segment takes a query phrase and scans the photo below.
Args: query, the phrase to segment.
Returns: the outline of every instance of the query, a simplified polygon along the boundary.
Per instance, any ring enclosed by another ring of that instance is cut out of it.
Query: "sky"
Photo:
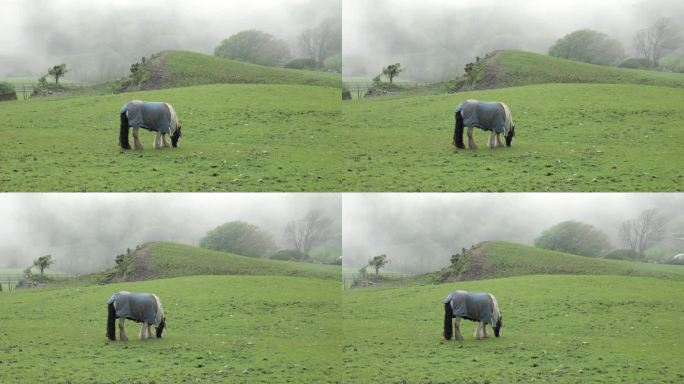
[[[246,221],[268,231],[281,248],[292,248],[283,237],[284,229],[288,222],[301,219],[310,209],[319,209],[332,220],[334,228],[341,228],[341,197],[337,194],[286,193],[74,193],[7,193],[0,196],[0,267],[25,267],[31,265],[33,260],[49,253],[57,261],[53,268],[58,271],[74,273],[94,272],[113,266],[116,255],[145,242],[163,240],[196,245],[206,232],[226,222],[237,220]]]
[[[527,244],[531,244],[546,229],[565,220],[575,220],[590,224],[606,233],[614,246],[619,247],[618,229],[622,222],[635,219],[643,210],[654,208],[670,219],[670,227],[684,232],[684,194],[610,193],[377,193],[373,194],[343,194],[342,208],[343,263],[345,267],[358,269],[366,264],[374,255],[387,254],[391,261],[386,268],[393,271],[408,273],[419,273],[437,270],[448,265],[450,255],[483,241],[504,240]]]
[[[465,63],[473,61],[476,56],[484,57],[486,53],[501,49],[518,49],[546,54],[553,43],[567,34],[580,29],[594,29],[618,40],[629,54],[633,54],[632,43],[635,32],[649,26],[660,17],[670,17],[673,25],[679,28],[684,24],[684,0],[481,0],[475,1],[453,0],[343,0],[343,76],[373,75],[381,73],[382,67],[399,61],[405,69],[400,78],[424,81],[450,80],[461,74]]]
[[[72,71],[71,76],[94,76],[107,72],[125,74],[133,62],[162,50],[181,49],[211,54],[223,39],[243,30],[256,29],[269,33],[287,42],[296,55],[298,38],[302,31],[313,27],[326,18],[339,18],[341,13],[340,0],[115,0],[1,0],[0,25],[4,26],[0,38],[0,76],[43,75],[49,66],[65,62]]]

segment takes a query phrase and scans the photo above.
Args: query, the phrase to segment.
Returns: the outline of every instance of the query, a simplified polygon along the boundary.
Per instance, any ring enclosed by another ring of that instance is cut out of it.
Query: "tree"
[[[375,256],[373,258],[369,260],[368,265],[375,269],[375,274],[378,275],[379,273],[379,269],[383,268],[386,264],[388,264],[390,260],[388,258],[386,254],[383,254]]]
[[[393,80],[394,77],[398,77],[398,74],[403,71],[403,70],[400,63],[396,63],[394,64],[388,65],[388,66],[382,69],[382,71],[383,75],[387,76],[389,79],[390,84],[392,84]]]
[[[285,229],[285,236],[290,243],[308,259],[310,258],[310,252],[312,247],[315,243],[327,240],[330,236],[329,231],[332,221],[323,215],[321,211],[317,210],[312,210],[307,213],[305,217],[300,220],[289,222]]]
[[[639,30],[635,35],[633,43],[635,50],[645,58],[648,59],[653,67],[657,66],[659,60],[663,53],[663,49],[666,42],[669,38],[673,38],[670,34],[670,18],[660,18],[651,26],[647,28]]]
[[[623,222],[619,230],[619,236],[624,243],[632,250],[636,252],[640,258],[644,258],[644,252],[648,246],[662,239],[666,229],[667,219],[659,215],[656,209],[650,209],[642,212],[636,219]]]
[[[47,255],[37,258],[39,259],[34,260],[33,265],[39,268],[40,273],[41,277],[43,276],[44,272],[44,270],[50,267],[50,265],[54,264],[55,261],[53,260],[51,255]]]
[[[290,60],[291,56],[288,46],[284,41],[280,40],[269,34],[258,30],[248,30],[237,33],[222,41],[220,45],[215,48],[214,52],[215,56],[258,64],[268,66],[282,66]]]
[[[318,26],[306,30],[302,32],[299,38],[299,47],[307,57],[319,63],[319,66],[323,66],[325,60],[330,57],[341,52],[342,44],[342,33],[341,20],[332,18],[329,18],[322,21]]]
[[[232,221],[221,225],[210,231],[200,241],[200,246],[204,248],[237,254],[245,256],[258,257],[264,256],[269,254],[276,249],[276,245],[271,235],[267,232],[261,230],[255,225],[240,221]]]
[[[599,256],[611,249],[611,245],[607,236],[603,232],[588,224],[575,221],[565,221],[551,227],[543,232],[535,241],[535,246],[542,248],[568,253],[585,256]]]
[[[618,65],[626,56],[623,47],[617,40],[613,39],[602,33],[587,29],[573,32],[557,40],[553,46],[549,49],[549,55],[562,58],[590,63],[600,65]]]
[[[66,64],[60,64],[54,66],[48,70],[48,74],[49,76],[54,78],[55,79],[55,83],[58,84],[59,77],[60,78],[65,76],[65,75],[68,71],[66,68]]]

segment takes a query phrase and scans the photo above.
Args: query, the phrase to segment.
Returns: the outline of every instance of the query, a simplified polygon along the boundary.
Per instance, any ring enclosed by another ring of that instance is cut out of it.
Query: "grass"
[[[49,367],[49,381],[54,382],[142,383],[163,382],[338,382],[341,374],[339,340],[341,330],[339,284],[331,281],[307,278],[263,276],[200,276],[111,285],[47,290],[24,290],[0,294],[0,323],[0,382],[45,382],[46,371],[40,367]],[[119,290],[156,292],[163,303],[168,324],[164,337],[143,342],[137,340],[138,324],[127,322],[128,342],[110,342],[105,339],[106,301],[112,293]]]
[[[149,246],[149,253],[155,264],[155,277],[160,278],[193,275],[219,274],[242,275],[266,275],[312,277],[331,280],[339,282],[341,277],[341,266],[314,264],[290,261],[269,260],[242,256],[186,245],[173,243],[155,243]]]
[[[678,122],[684,119],[684,94],[678,88],[622,84],[547,84],[445,95],[420,95],[408,97],[382,97],[342,103],[343,118],[346,129],[341,145],[344,150],[344,191],[493,191],[680,191],[684,182],[684,170],[679,166],[680,152],[684,139]],[[475,141],[481,149],[454,151],[451,145],[454,126],[453,108],[461,101],[469,98],[504,101],[511,109],[517,129],[512,147],[493,150],[486,148],[487,132],[475,129]]]
[[[268,67],[191,52],[181,51],[170,51],[164,53],[160,56],[162,72],[162,82],[159,86],[163,88],[170,88],[204,84],[229,83],[291,84],[310,85],[339,88],[341,84],[341,75],[323,72]]]
[[[682,282],[638,277],[606,276],[551,276],[518,277],[434,286],[406,286],[383,289],[348,290],[343,292],[343,337],[342,348],[343,382],[426,383],[484,383],[543,382],[547,383],[680,382],[684,379],[684,369],[680,363],[684,355],[681,334],[684,330],[681,309],[684,305],[684,286]],[[444,341],[442,337],[443,309],[442,300],[448,293],[457,289],[489,291],[497,297],[504,319],[501,337],[478,341],[473,338],[475,324],[467,321],[462,324],[464,342]]]
[[[299,85],[236,85],[211,85],[113,95],[47,98],[26,102],[15,101],[0,103],[0,112],[4,117],[0,132],[6,143],[0,154],[0,183],[2,191],[104,191],[323,191],[339,189],[341,153],[339,145],[339,90],[335,88]],[[154,134],[141,129],[142,152],[120,150],[118,146],[119,124],[118,110],[130,99],[165,100],[174,106],[183,127],[183,136],[177,149],[153,150],[152,145]]]

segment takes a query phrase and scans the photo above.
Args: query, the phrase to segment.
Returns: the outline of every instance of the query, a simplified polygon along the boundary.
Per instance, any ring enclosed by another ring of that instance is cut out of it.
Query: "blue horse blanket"
[[[504,108],[500,102],[482,102],[475,100],[467,100],[459,103],[455,110],[456,114],[460,112],[464,122],[464,126],[469,127],[478,127],[486,131],[493,131],[497,133],[505,133],[506,114]]]
[[[171,134],[171,113],[167,104],[163,102],[154,102],[130,101],[121,108],[120,113],[127,113],[129,124],[132,127],[141,127],[151,131],[160,132],[164,134]]]
[[[115,303],[116,315],[119,318],[125,318],[139,322],[146,322],[149,324],[156,324],[157,303],[153,295],[149,293],[131,293],[117,292],[111,296],[107,303],[108,304]]]
[[[494,306],[494,304],[489,294],[485,292],[477,292],[457,291],[448,295],[444,302],[445,304],[450,302],[454,317],[459,317],[474,321],[483,322],[494,326],[492,318],[492,313]]]

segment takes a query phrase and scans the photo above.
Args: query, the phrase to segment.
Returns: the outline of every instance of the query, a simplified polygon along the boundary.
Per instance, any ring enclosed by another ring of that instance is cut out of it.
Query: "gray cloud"
[[[26,266],[39,256],[51,253],[56,260],[54,269],[78,273],[95,271],[113,265],[114,256],[147,241],[163,240],[194,244],[211,229],[228,221],[241,220],[254,224],[271,233],[282,248],[288,247],[283,236],[284,227],[289,221],[299,219],[312,209],[319,209],[334,222],[334,228],[341,232],[341,196],[336,194],[266,194],[262,193],[240,194],[211,194],[207,193],[179,194],[0,194],[0,212],[4,212],[0,219],[0,266]]]
[[[405,69],[404,78],[422,81],[433,81],[453,78],[460,74],[465,63],[494,50],[503,49],[517,49],[545,53],[556,40],[573,31],[587,28],[597,30],[619,40],[628,52],[632,50],[632,39],[636,31],[649,25],[659,17],[671,17],[675,27],[684,24],[684,3],[678,0],[563,0],[553,1],[531,0],[486,0],[467,2],[443,0],[406,1],[394,0],[345,0],[343,12],[343,46],[344,74],[348,76],[380,74],[382,66],[399,61]]]
[[[577,220],[593,225],[607,234],[615,246],[619,245],[618,228],[623,221],[634,219],[645,209],[655,208],[670,219],[670,228],[684,230],[684,194],[572,193],[508,193],[502,194],[482,193],[434,194],[344,194],[343,199],[343,250],[345,267],[360,268],[373,256],[385,253],[392,259],[389,269],[406,272],[425,272],[438,269],[447,265],[451,254],[479,242],[491,240],[505,240],[530,244],[547,228],[564,220]]]
[[[181,49],[210,53],[225,38],[242,30],[257,29],[270,33],[290,44],[293,53],[297,53],[297,38],[302,31],[329,17],[339,18],[341,11],[340,0],[261,0],[255,1],[233,0],[149,0],[145,1],[123,0],[4,0],[0,22],[4,30],[0,37],[0,76],[43,75],[48,67],[65,61],[72,72],[67,77],[96,81],[109,80],[125,74],[132,63],[143,57],[166,49]]]

